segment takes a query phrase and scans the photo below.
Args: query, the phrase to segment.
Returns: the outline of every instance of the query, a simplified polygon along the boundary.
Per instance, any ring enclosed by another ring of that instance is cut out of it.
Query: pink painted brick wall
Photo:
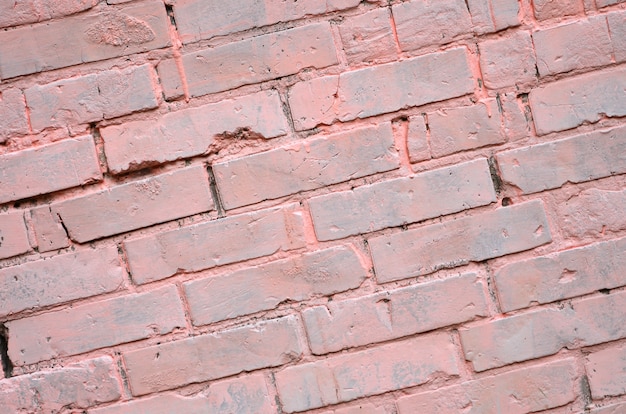
[[[262,414],[565,413],[626,414],[626,1],[620,0],[181,0],[24,0],[0,5],[0,399],[0,413],[172,414],[177,413]]]

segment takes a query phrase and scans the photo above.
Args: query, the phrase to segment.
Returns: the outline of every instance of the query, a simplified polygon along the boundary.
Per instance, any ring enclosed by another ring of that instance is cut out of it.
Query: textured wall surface
[[[0,2],[0,353],[0,413],[59,413],[120,414],[212,413],[409,414],[626,413],[626,0],[18,0]]]

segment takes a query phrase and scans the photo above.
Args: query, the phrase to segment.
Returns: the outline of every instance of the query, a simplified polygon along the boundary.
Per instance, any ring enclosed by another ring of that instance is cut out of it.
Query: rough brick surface
[[[53,214],[49,205],[45,205],[40,207],[30,210],[31,221],[35,235],[39,252],[46,252],[70,246],[69,245],[69,239],[61,221],[58,216]]]
[[[0,27],[16,26],[24,24],[37,22],[72,14],[86,10],[91,8],[97,4],[99,0],[65,0],[57,1],[53,3],[36,0],[24,0],[17,2],[3,2],[0,6]]]
[[[587,236],[592,236],[601,235],[607,232],[615,232],[626,229],[626,216],[620,206],[626,205],[626,190],[620,191],[608,191],[596,189],[589,189],[569,199],[559,207],[559,216],[561,219],[561,225],[564,233],[567,237],[580,238]]]
[[[516,0],[468,0],[467,3],[471,14],[472,22],[474,26],[474,30],[478,33],[488,33],[502,30],[510,27],[514,27],[520,24],[519,16],[520,8],[520,3]]]
[[[385,60],[389,60],[397,56],[396,45],[390,22],[391,17],[388,10],[380,8],[364,14],[352,17],[346,18],[339,27],[339,31],[347,58],[350,63],[357,65]]]
[[[618,62],[622,62],[626,60],[626,11],[618,12],[607,14],[607,20],[612,42],[614,58]]]
[[[626,408],[626,404],[621,404],[617,403],[619,404],[612,404],[596,408],[591,409],[589,412],[593,414],[618,414],[623,413]]]
[[[15,212],[7,214],[0,214],[0,258],[6,258],[22,254],[28,252],[31,248],[28,238],[26,226],[23,212]]]
[[[2,124],[0,127],[0,144],[5,142],[8,139],[16,135],[23,135],[29,133],[29,128],[24,97],[21,91],[15,88],[11,88],[0,92],[0,119],[2,119]]]
[[[622,345],[620,346],[615,346],[589,354],[586,358],[586,369],[589,380],[589,383],[593,397],[599,399],[608,396],[622,395],[626,393],[626,347]]]
[[[481,69],[484,77],[483,81],[487,87],[495,89],[520,84],[524,84],[535,80],[536,72],[535,66],[536,62],[530,33],[521,31],[509,37],[487,40],[479,44],[480,58]]]
[[[543,20],[553,18],[579,14],[584,11],[584,3],[577,0],[563,0],[559,1],[543,0],[533,0],[534,12],[535,17],[539,20]]]

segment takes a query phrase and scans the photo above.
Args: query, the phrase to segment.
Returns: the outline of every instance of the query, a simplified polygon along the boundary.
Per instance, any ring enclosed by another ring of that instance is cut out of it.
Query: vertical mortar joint
[[[209,178],[210,191],[214,200],[219,219],[225,216],[225,211],[217,185],[214,173],[211,165],[207,165],[207,171]]]
[[[13,374],[13,364],[8,355],[8,329],[4,324],[0,324],[0,357],[1,363],[5,378],[10,378]]]

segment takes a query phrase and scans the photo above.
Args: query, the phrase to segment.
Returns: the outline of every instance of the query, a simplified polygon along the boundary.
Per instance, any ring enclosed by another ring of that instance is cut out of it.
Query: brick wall
[[[621,0],[164,0],[25,0],[0,3],[0,355],[0,413],[219,413],[404,414],[421,413],[626,413],[626,3]]]

